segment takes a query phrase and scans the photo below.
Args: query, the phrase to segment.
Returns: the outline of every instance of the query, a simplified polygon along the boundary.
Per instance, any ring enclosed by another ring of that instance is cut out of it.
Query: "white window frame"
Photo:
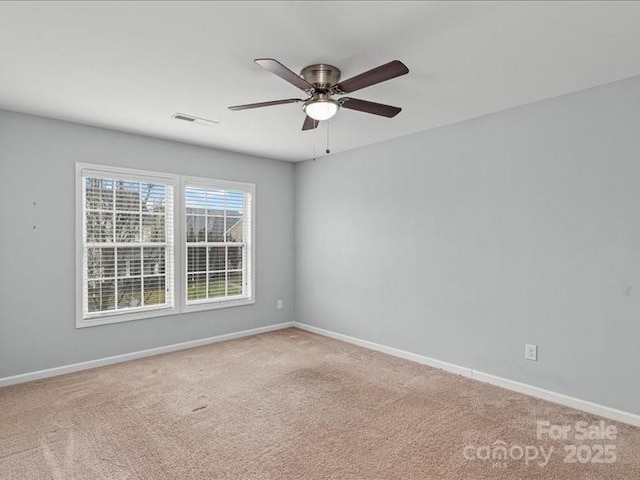
[[[218,180],[202,177],[182,176],[180,192],[181,206],[181,214],[177,217],[180,223],[181,233],[180,243],[182,248],[180,266],[181,274],[182,312],[188,312],[225,308],[237,306],[255,304],[255,256],[256,220],[255,216],[256,194],[256,184],[242,182]],[[247,294],[240,297],[229,297],[213,298],[198,300],[187,304],[187,259],[186,214],[185,198],[187,187],[205,188],[227,190],[241,191],[249,194],[250,204],[247,210],[251,220],[242,227],[248,230],[248,237],[244,270],[246,271]]]
[[[81,328],[191,312],[255,304],[256,284],[255,280],[256,250],[256,186],[252,183],[218,180],[202,177],[183,176],[170,173],[77,162],[75,166],[76,224],[75,230],[76,268],[76,328]],[[173,249],[170,254],[172,270],[171,281],[173,292],[173,304],[166,306],[154,306],[147,309],[143,307],[134,311],[114,311],[104,312],[85,318],[84,305],[85,300],[84,251],[84,234],[85,208],[84,183],[83,178],[88,176],[105,177],[120,176],[137,180],[164,183],[173,187],[172,225],[167,227],[173,238]],[[185,199],[187,186],[242,191],[250,195],[248,234],[245,263],[247,293],[241,297],[226,297],[203,300],[187,305],[187,256]]]
[[[151,171],[84,163],[76,163],[76,298],[76,328],[80,328],[150,318],[179,313],[178,303],[179,298],[176,279],[178,272],[176,261],[179,255],[179,237],[175,227],[178,222],[176,221],[180,196],[180,176],[172,174]],[[167,225],[167,233],[172,236],[173,251],[167,251],[168,265],[171,271],[166,278],[167,284],[173,291],[172,303],[168,305],[144,307],[137,308],[133,311],[110,311],[85,316],[84,234],[85,200],[83,178],[92,176],[109,178],[114,176],[129,177],[138,181],[156,182],[170,185],[173,189],[172,225]]]

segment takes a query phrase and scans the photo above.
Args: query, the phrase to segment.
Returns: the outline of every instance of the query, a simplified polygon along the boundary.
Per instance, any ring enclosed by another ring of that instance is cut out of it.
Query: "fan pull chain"
[[[326,132],[327,130],[326,145],[326,154],[330,154],[329,143],[329,121],[327,121],[327,125]]]
[[[313,144],[313,160],[315,163],[317,154],[316,153],[317,134],[317,128],[316,131],[312,133],[314,137],[312,142]]]

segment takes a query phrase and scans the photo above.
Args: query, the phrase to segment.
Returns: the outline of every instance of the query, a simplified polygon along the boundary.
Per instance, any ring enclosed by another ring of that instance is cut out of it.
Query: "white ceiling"
[[[280,159],[295,161],[325,154],[326,126],[307,132],[300,131],[304,116],[299,103],[231,113],[229,105],[296,97],[302,92],[252,63],[254,58],[274,57],[296,72],[310,63],[330,63],[342,69],[344,79],[397,58],[410,68],[410,74],[357,92],[350,96],[404,107],[394,120],[343,109],[330,122],[330,148],[334,153],[640,74],[640,2],[401,2],[397,1],[351,2],[48,2],[0,2],[0,108]],[[220,121],[216,128],[195,125],[170,119],[175,111]]]

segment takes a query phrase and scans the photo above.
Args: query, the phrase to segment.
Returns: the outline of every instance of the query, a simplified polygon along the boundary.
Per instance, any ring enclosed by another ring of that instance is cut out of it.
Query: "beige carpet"
[[[536,420],[574,427],[577,421],[596,422],[600,418],[396,358],[297,330],[291,329],[0,389],[0,479],[275,479],[581,479],[640,480],[640,429],[609,421],[605,422],[618,430],[615,440],[554,440],[536,438]],[[604,456],[597,445],[612,444],[617,458],[614,463],[564,463],[565,445],[582,445],[581,460],[612,460],[610,446]],[[540,446],[554,449],[547,465],[541,466]],[[487,455],[501,454],[500,445],[507,447],[507,460],[486,459]],[[540,458],[527,461],[518,458],[526,449],[532,459],[534,447]]]

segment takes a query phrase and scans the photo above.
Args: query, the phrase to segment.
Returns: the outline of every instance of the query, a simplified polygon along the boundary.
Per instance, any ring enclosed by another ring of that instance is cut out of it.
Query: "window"
[[[252,217],[253,185],[234,182],[224,182],[193,178],[187,178],[184,182],[184,229],[186,276],[186,308],[211,308],[249,303],[253,303],[253,285],[252,272],[253,260]]]
[[[84,327],[197,310],[227,307],[254,303],[254,185],[111,167],[76,164],[77,195],[77,301],[76,327]]]
[[[82,305],[77,320],[77,326],[86,326],[158,315],[159,309],[174,313],[174,247],[173,198],[178,179],[122,169],[93,169],[88,166],[78,165],[80,219],[82,248],[80,253]]]

